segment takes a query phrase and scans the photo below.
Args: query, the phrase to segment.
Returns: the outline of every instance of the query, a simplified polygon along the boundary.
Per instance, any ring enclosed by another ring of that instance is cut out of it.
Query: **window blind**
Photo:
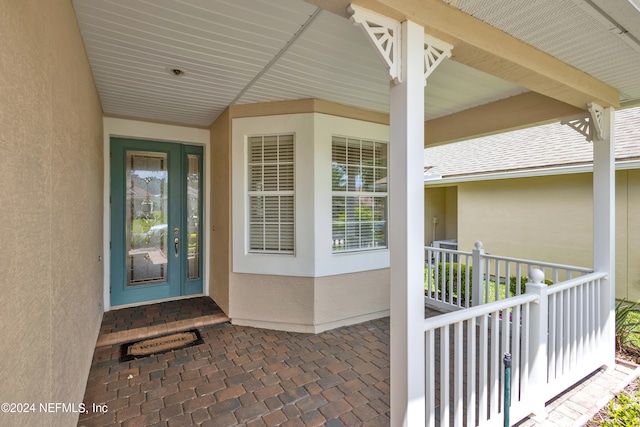
[[[280,135],[252,136],[248,138],[249,202],[249,251],[254,252],[281,253],[293,253],[295,246],[295,238],[294,151],[294,136],[290,134]]]
[[[338,252],[387,248],[387,143],[375,141],[335,136],[332,139],[332,242],[333,252]]]

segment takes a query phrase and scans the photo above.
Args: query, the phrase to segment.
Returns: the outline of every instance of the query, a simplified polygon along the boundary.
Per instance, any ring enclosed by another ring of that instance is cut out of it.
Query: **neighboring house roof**
[[[424,149],[425,181],[437,183],[440,178],[461,181],[463,177],[514,173],[531,170],[531,175],[544,174],[554,169],[581,171],[578,166],[585,166],[590,169],[593,159],[593,143],[587,142],[584,136],[568,126],[557,123],[544,125]],[[628,109],[616,111],[615,126],[615,153],[617,162],[640,160],[640,106]]]

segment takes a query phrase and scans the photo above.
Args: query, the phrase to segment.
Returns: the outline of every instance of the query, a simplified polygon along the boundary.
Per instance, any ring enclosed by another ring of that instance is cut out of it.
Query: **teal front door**
[[[111,306],[117,306],[202,293],[203,288],[202,271],[202,173],[202,147],[170,143],[117,138],[111,138]]]

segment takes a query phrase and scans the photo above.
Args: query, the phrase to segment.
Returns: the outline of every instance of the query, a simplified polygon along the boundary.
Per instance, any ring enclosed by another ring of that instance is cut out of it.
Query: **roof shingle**
[[[593,159],[593,145],[580,134],[568,126],[558,123],[555,123],[427,148],[424,151],[425,177],[432,175],[440,175],[444,178],[448,177],[512,171],[572,165],[591,164]],[[640,106],[623,110],[616,111],[615,126],[615,152],[617,161],[633,160],[640,159]]]

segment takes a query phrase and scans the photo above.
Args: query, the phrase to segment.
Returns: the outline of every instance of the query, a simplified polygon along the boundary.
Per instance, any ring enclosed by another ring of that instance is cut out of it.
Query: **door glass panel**
[[[189,154],[187,157],[188,162],[187,177],[187,212],[187,237],[188,241],[187,266],[187,279],[196,279],[200,277],[200,225],[200,193],[201,189],[200,184],[201,179],[200,172],[200,155]]]
[[[168,184],[167,153],[162,153],[131,151],[127,151],[126,162],[126,194],[127,254],[126,258],[127,286],[136,286],[167,281],[168,225]]]

